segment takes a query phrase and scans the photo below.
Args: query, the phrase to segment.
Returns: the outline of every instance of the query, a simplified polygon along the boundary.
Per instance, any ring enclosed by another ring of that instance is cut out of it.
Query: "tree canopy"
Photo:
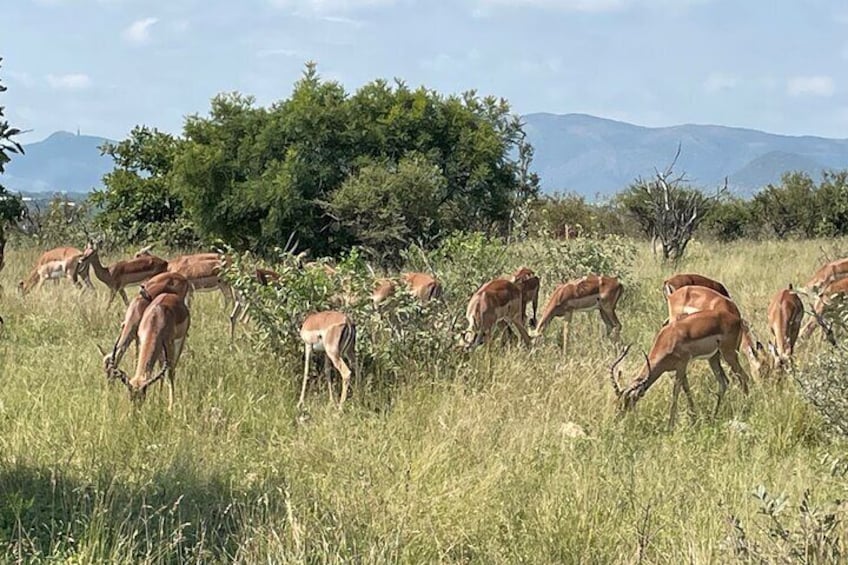
[[[356,243],[389,261],[412,240],[434,240],[459,228],[505,233],[515,203],[538,190],[538,179],[526,173],[526,156],[532,154],[524,140],[522,125],[505,100],[469,93],[447,96],[422,87],[413,90],[401,81],[374,80],[349,95],[339,82],[321,79],[314,64],[310,62],[288,98],[261,108],[252,97],[230,92],[214,97],[208,114],[188,116],[179,139],[142,127],[136,128],[127,140],[106,148],[117,168],[105,178],[106,189],[96,196],[104,225],[128,232],[133,239],[151,236],[131,227],[141,222],[172,222],[180,218],[191,222],[202,239],[220,239],[238,249],[267,250],[284,244],[292,233],[315,254],[332,254]]]

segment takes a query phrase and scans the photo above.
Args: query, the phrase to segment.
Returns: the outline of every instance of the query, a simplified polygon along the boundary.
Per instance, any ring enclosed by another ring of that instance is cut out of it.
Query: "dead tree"
[[[685,172],[678,175],[673,172],[681,151],[679,146],[671,164],[663,171],[657,170],[653,179],[647,180],[639,178],[631,188],[631,193],[636,196],[634,205],[630,206],[630,212],[635,215],[646,234],[650,235],[652,248],[656,254],[656,242],[661,244],[662,257],[664,261],[677,261],[682,257],[696,230],[715,203],[727,191],[727,181],[711,198],[689,185]]]

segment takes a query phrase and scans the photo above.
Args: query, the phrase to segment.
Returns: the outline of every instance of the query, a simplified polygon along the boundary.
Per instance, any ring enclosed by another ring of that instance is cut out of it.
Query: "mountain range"
[[[639,177],[647,177],[671,163],[679,144],[681,151],[675,171],[685,172],[692,183],[707,189],[722,185],[726,177],[733,192],[747,197],[764,185],[778,182],[785,171],[802,170],[818,178],[822,170],[848,168],[848,139],[777,135],[756,130],[712,125],[686,125],[652,128],[581,114],[564,114],[535,113],[524,116],[526,136],[535,149],[534,170],[540,175],[544,192],[575,192],[591,199],[606,196],[622,189]],[[10,190],[26,192],[85,192],[102,185],[102,176],[112,168],[111,158],[100,154],[99,146],[108,140],[101,137],[57,132],[42,141],[25,145],[25,155],[13,158],[0,182]]]

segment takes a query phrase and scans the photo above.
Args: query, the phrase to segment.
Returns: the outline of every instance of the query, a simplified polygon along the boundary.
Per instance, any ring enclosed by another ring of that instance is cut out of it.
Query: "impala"
[[[75,247],[59,247],[45,252],[41,255],[27,278],[18,283],[19,290],[25,295],[34,288],[39,289],[47,279],[51,279],[57,282],[63,278],[72,281],[74,285],[79,287],[78,272],[82,277],[83,281],[88,288],[93,288],[89,276],[87,267],[83,269],[77,269],[84,253]]]
[[[730,298],[730,294],[724,285],[720,282],[702,275],[691,273],[681,273],[673,276],[663,282],[663,291],[666,298],[676,290],[688,286],[698,286],[711,289],[724,296]]]
[[[844,258],[826,264],[821,267],[806,284],[804,288],[809,292],[818,293],[832,282],[848,277],[848,258]]]
[[[485,284],[476,292],[472,296],[467,306],[466,315],[468,326],[462,337],[462,342],[466,350],[471,350],[485,343],[491,336],[492,331],[499,322],[504,322],[507,327],[517,332],[525,346],[530,346],[530,338],[524,326],[524,317],[522,311],[523,302],[521,289],[513,283],[504,279],[495,279]]]
[[[841,279],[837,279],[827,284],[819,294],[814,305],[813,312],[813,317],[804,327],[801,331],[801,335],[806,338],[810,336],[819,324],[826,330],[823,320],[823,315],[832,307],[844,300],[848,294],[848,278]],[[828,336],[832,341],[832,336]]]
[[[234,300],[232,287],[224,280],[220,276],[223,264],[224,257],[217,253],[200,253],[180,256],[168,262],[168,271],[181,274],[189,281],[192,291],[209,291],[220,290],[224,300],[225,306]]]
[[[232,341],[234,339],[236,324],[241,318],[242,322],[246,318],[248,311],[248,304],[247,300],[240,292],[233,290],[234,306],[230,316],[230,336]],[[275,271],[269,269],[259,268],[255,268],[253,277],[261,286],[268,286],[279,281],[282,276]]]
[[[128,306],[121,328],[121,332],[114,345],[111,353],[106,353],[99,345],[97,346],[103,356],[103,365],[107,375],[111,374],[113,369],[117,368],[121,360],[132,342],[137,340],[138,329],[144,313],[154,299],[163,294],[172,294],[185,301],[189,288],[189,284],[186,278],[177,273],[164,272],[154,276],[141,286],[139,293]]]
[[[151,277],[164,272],[168,269],[168,262],[149,253],[137,254],[133,259],[118,261],[106,268],[102,263],[99,256],[99,244],[90,241],[81,260],[82,265],[91,265],[96,276],[110,291],[107,307],[111,305],[116,295],[120,294],[125,304],[129,306],[129,300],[124,288],[129,285],[142,283]]]
[[[621,388],[614,370],[630,350],[628,345],[610,368],[612,384],[619,402],[619,408],[624,411],[632,409],[658,378],[667,372],[676,372],[670,412],[669,428],[673,427],[676,417],[678,396],[682,388],[686,395],[690,417],[694,418],[695,410],[686,373],[689,363],[694,359],[709,359],[710,366],[719,386],[717,399],[713,414],[717,414],[728,385],[728,380],[719,360],[724,359],[738,379],[744,393],[748,395],[748,376],[740,364],[737,353],[742,337],[742,318],[725,311],[701,311],[679,317],[662,328],[656,336],[644,367],[625,389]]]
[[[345,361],[345,357],[356,369],[356,326],[344,313],[336,311],[324,311],[311,314],[304,320],[300,332],[300,336],[304,343],[305,360],[303,382],[298,407],[303,407],[309,375],[311,355],[313,351],[325,353],[324,368],[331,403],[335,403],[331,374],[330,362],[342,376],[341,396],[337,407],[342,408],[347,396],[352,371]]]
[[[667,302],[669,314],[669,321],[674,320],[681,316],[701,311],[724,311],[735,316],[742,318],[741,314],[736,304],[729,298],[710,288],[692,285],[694,286],[684,286],[667,296]],[[743,319],[742,324],[742,338],[741,345],[754,373],[758,374],[761,367],[761,361],[757,354],[763,347],[752,334],[749,324]]]
[[[175,370],[181,354],[190,325],[190,315],[183,299],[174,294],[161,294],[154,299],[144,312],[138,327],[139,353],[135,375],[130,379],[124,371],[115,367],[111,369],[111,376],[120,380],[128,387],[131,400],[138,402],[144,399],[148,387],[167,374],[168,380],[168,406],[169,412],[173,407]],[[160,372],[154,375],[155,366],[158,362],[161,368]]]
[[[510,276],[509,280],[515,284],[521,289],[523,302],[522,311],[522,316],[526,318],[526,305],[532,304],[532,315],[529,320],[529,326],[534,329],[537,324],[537,315],[538,301],[540,286],[540,279],[533,271],[523,266]]]
[[[563,353],[567,352],[569,339],[569,326],[574,312],[581,312],[597,309],[605,326],[607,336],[617,337],[621,329],[621,324],[615,312],[615,308],[623,290],[617,278],[607,276],[591,275],[557,286],[544,309],[533,337],[541,336],[550,322],[556,317],[564,317],[562,340]]]
[[[790,366],[792,357],[804,314],[803,302],[790,284],[787,289],[782,289],[775,294],[769,305],[767,313],[769,328],[774,340],[769,342],[769,350],[772,356],[774,368],[780,369]]]
[[[436,278],[429,274],[418,272],[409,272],[401,274],[401,279],[409,291],[422,305],[442,296],[442,287]],[[375,287],[371,297],[373,304],[378,305],[386,300],[396,292],[398,284],[395,280],[385,278],[375,280]]]

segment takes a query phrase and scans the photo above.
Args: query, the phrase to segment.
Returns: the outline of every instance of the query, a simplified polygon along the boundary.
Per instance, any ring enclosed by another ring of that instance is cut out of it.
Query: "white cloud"
[[[152,17],[147,17],[134,22],[123,31],[123,35],[124,39],[132,43],[142,44],[150,40],[150,28],[158,22],[158,18]]]
[[[814,75],[812,76],[799,76],[791,77],[787,82],[787,91],[791,96],[814,95],[812,96],[831,97],[835,92],[835,85],[832,77],[824,75]]]
[[[733,89],[737,86],[738,80],[735,76],[721,72],[711,72],[703,83],[703,87],[706,92],[711,94]]]
[[[476,0],[476,7],[471,11],[474,17],[486,17],[491,15],[491,9],[498,7],[527,8],[539,8],[569,12],[600,13],[617,12],[632,8],[643,8],[660,7],[664,9],[684,9],[690,5],[707,3],[713,0]]]
[[[81,73],[71,73],[59,75],[49,74],[46,77],[47,81],[51,88],[59,90],[82,90],[88,88],[91,84],[91,79],[87,74]]]
[[[394,4],[396,0],[269,0],[272,5],[281,8],[291,9],[297,11],[302,11],[319,13],[338,12],[350,12],[359,9]]]

